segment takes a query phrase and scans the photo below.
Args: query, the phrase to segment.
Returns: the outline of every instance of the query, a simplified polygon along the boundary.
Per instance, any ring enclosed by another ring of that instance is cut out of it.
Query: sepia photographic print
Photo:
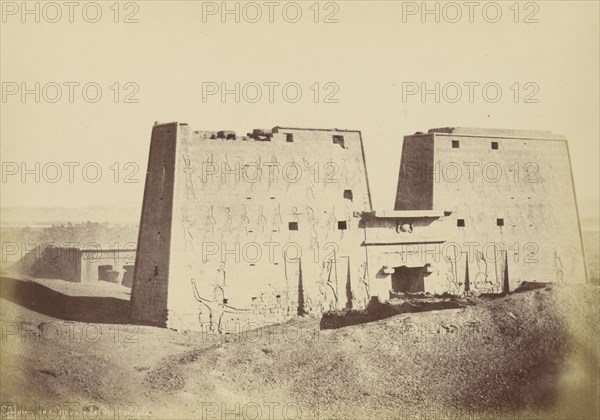
[[[217,419],[221,420],[446,419],[599,419],[600,179],[600,4],[597,0],[569,1],[208,1],[190,0],[0,1],[1,110],[0,419]]]

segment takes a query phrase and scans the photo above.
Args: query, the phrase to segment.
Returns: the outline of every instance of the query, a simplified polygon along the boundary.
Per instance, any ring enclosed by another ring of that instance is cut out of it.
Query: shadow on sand
[[[31,281],[2,277],[0,281],[0,296],[4,299],[41,314],[63,320],[93,323],[124,324],[140,324],[130,319],[130,301],[111,297],[69,296],[53,290],[41,284]]]
[[[360,310],[353,310],[331,311],[324,313],[320,322],[320,329],[333,329],[372,322],[398,315],[408,313],[422,312],[447,309],[457,309],[465,306],[465,304],[455,300],[450,300],[438,302],[415,301],[398,303],[380,302],[377,298],[373,298],[369,303],[366,309]]]

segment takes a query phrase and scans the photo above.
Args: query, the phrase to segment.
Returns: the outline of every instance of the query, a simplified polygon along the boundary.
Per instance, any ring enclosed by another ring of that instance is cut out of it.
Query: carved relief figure
[[[456,256],[454,256],[454,259],[449,256],[444,255],[444,260],[448,263],[449,267],[448,271],[446,273],[446,278],[447,276],[446,283],[447,289],[450,294],[456,294],[456,295],[460,294],[460,291],[463,284],[457,277]]]
[[[224,212],[225,210],[225,222],[224,229],[227,233],[231,234],[232,232],[232,224],[233,224],[232,220],[231,211],[229,207],[225,207]]]
[[[362,299],[363,307],[366,308],[370,300],[370,292],[368,280],[367,269],[366,263],[362,262],[359,268],[359,275],[358,273],[360,291],[360,295],[359,299]]]
[[[248,234],[249,230],[250,220],[247,214],[247,210],[245,204],[243,204],[243,212],[241,216],[241,223],[244,228],[246,235]]]
[[[242,174],[242,181],[245,182],[250,183],[250,192],[254,191],[255,185],[261,181],[262,175],[262,157],[258,156],[257,160],[245,163],[243,159],[241,160]],[[238,163],[235,164],[238,165]]]
[[[217,172],[217,168],[214,162],[214,158],[213,154],[208,154],[206,161],[202,161],[202,169],[201,190],[205,190],[206,185],[210,182],[212,182],[212,176],[214,175],[209,175]]]
[[[266,178],[267,176],[268,185],[267,190],[270,191],[272,183],[273,184],[278,177],[277,168],[279,164],[275,155],[274,155],[272,156],[271,157],[271,161],[265,162],[263,165],[267,167],[267,171]]]
[[[562,283],[564,279],[564,274],[562,260],[558,253],[556,249],[553,249],[554,269],[555,267],[556,280],[558,283]]]
[[[314,185],[315,180],[312,178],[316,178],[318,182],[318,167],[317,165],[316,172],[312,169],[310,164],[307,159],[303,157],[303,161],[306,172],[307,183],[306,196],[307,199],[315,199],[316,197],[314,193],[315,183]]]
[[[325,259],[322,265],[320,276],[320,281],[318,281],[318,286],[321,297],[321,307],[322,311],[335,310],[337,307],[338,300],[337,291],[337,283],[335,261],[334,259]]]
[[[213,210],[214,206],[210,206],[207,215],[205,222],[206,231],[212,233],[210,234],[214,233],[214,228],[216,224],[216,220],[214,216],[213,215]]]
[[[280,204],[277,204],[277,205],[274,212],[271,223],[272,227],[272,231],[277,232],[281,231],[280,230],[281,225],[283,222],[281,215],[280,208]]]
[[[263,207],[261,204],[259,207],[257,223],[257,227],[263,234],[265,230],[266,229],[264,229],[267,222],[265,215],[264,217],[264,212]]]
[[[190,158],[184,155],[183,158],[184,162],[184,166],[183,171],[185,175],[185,193],[187,199],[196,199],[193,183],[192,176],[194,171],[192,167],[191,160]]]
[[[341,172],[340,178],[344,185],[349,185],[348,174],[348,170],[345,158],[342,158]]]
[[[316,228],[318,225],[318,219],[315,217],[313,208],[307,205],[306,212],[307,210],[309,229],[310,227],[310,242],[309,249],[313,250],[319,248],[318,234]]]
[[[478,268],[478,272],[476,275],[474,283],[475,283],[475,288],[480,289],[483,291],[492,292],[500,292],[500,285],[495,275],[491,278],[488,272],[489,265],[482,251],[476,251],[475,255]],[[502,253],[498,253],[496,248],[494,246],[494,261],[497,262],[501,259],[498,255],[503,255]]]
[[[237,314],[251,311],[247,309],[239,309],[225,303],[223,287],[217,286],[213,287],[213,299],[209,299],[202,297],[198,290],[196,283],[197,279],[191,277],[192,289],[195,299],[202,305],[199,309],[198,319],[201,324],[203,323],[203,307],[208,311],[208,326],[209,330],[214,332],[223,333],[222,324],[223,315],[227,313]]]
[[[530,225],[534,225],[535,217],[533,205],[529,204],[528,205],[528,215],[529,223]]]
[[[488,267],[488,264],[483,255],[482,252],[477,250],[475,253],[475,260],[478,268],[478,272],[476,274],[474,282],[474,287],[478,289],[484,288],[487,281],[488,275],[487,271]]]
[[[195,222],[191,219],[189,215],[185,215],[182,220],[183,227],[184,243],[184,250],[189,250],[194,251],[193,242],[194,238],[191,232],[191,228],[192,228]]]
[[[327,229],[335,231],[336,229],[337,224],[337,220],[335,216],[335,206],[333,206],[332,211],[329,216],[327,223]]]

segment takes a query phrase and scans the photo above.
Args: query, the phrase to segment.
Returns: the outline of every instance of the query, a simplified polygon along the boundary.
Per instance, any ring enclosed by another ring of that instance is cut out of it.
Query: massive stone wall
[[[131,316],[137,320],[156,325],[165,326],[167,318],[167,304],[168,276],[171,247],[171,233],[173,205],[173,191],[175,168],[176,138],[179,127],[177,123],[154,125],[152,132],[140,226],[134,274],[134,283],[131,296]]]
[[[171,124],[154,127],[148,169],[132,298],[132,315],[137,319],[178,329],[223,328],[226,323],[277,322],[301,312],[320,313],[325,310],[363,305],[368,299],[365,286],[366,254],[361,244],[364,239],[364,230],[360,228],[360,213],[372,211],[360,133],[356,131],[279,128],[261,131],[261,135],[239,138],[228,132],[219,133],[192,131],[186,124]]]
[[[440,248],[441,261],[451,265],[448,282],[456,284],[460,293],[468,286],[472,290],[497,292],[502,290],[508,275],[509,288],[513,289],[523,281],[563,282],[586,282],[582,245],[567,143],[565,138],[543,131],[505,130],[447,128],[430,130],[427,134],[419,134],[405,137],[396,200],[396,210],[436,210],[445,212],[442,218],[445,246]],[[429,162],[424,162],[419,148],[422,143],[429,151],[433,143],[433,153],[427,153]],[[423,193],[431,195],[431,201],[421,199]],[[461,257],[454,259],[448,257],[454,254]]]
[[[193,131],[185,124],[172,123],[153,127],[132,295],[132,316],[140,321],[180,329],[213,329],[223,332],[245,326],[279,322],[297,314],[318,314],[333,309],[364,308],[373,296],[386,301],[398,293],[496,293],[515,289],[523,281],[585,282],[585,270],[566,139],[547,132],[513,130],[441,129],[405,137],[394,212],[385,213],[372,210],[361,138],[359,131],[276,128],[238,137],[232,132]]]

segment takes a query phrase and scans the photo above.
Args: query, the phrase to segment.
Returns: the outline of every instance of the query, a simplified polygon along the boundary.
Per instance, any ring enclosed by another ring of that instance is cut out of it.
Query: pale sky
[[[421,2],[321,2],[316,24],[313,2],[299,2],[302,16],[297,23],[286,23],[281,10],[287,6],[287,19],[295,18],[290,2],[279,2],[270,24],[267,7],[258,2],[263,14],[259,22],[251,24],[255,11],[240,4],[240,23],[231,14],[223,24],[220,14],[203,16],[203,2],[149,1],[121,3],[119,22],[131,13],[137,23],[116,23],[112,2],[99,2],[103,14],[97,23],[87,23],[78,7],[70,24],[67,7],[55,24],[56,10],[40,10],[40,23],[35,23],[35,15],[21,16],[21,2],[4,2],[1,29],[1,77],[3,84],[1,128],[3,172],[1,206],[140,206],[151,130],[154,120],[187,122],[196,130],[234,129],[241,135],[254,128],[278,126],[361,129],[375,207],[389,209],[393,206],[403,135],[436,127],[455,126],[543,129],[568,136],[578,198],[597,198],[599,189],[599,2],[567,1],[522,2],[515,9],[512,2],[498,2],[502,15],[497,23],[486,22],[495,18],[493,8],[484,16],[481,8],[491,2],[480,2],[470,23],[466,6],[458,23],[450,23],[456,12],[440,3],[440,23],[435,23],[435,15],[403,14],[421,7]],[[208,96],[203,103],[203,82],[234,88],[237,81],[249,97],[255,95],[254,84],[262,86],[263,97],[255,103],[228,95],[224,104],[218,95]],[[403,85],[435,87],[436,81],[454,98],[453,86],[462,86],[462,98],[453,103],[442,96],[437,104],[432,93],[422,101],[419,94],[403,98]],[[23,163],[33,169],[37,161],[47,171],[38,184],[30,174],[22,184],[19,175],[6,174]],[[80,87],[91,82],[102,87],[102,96],[96,104],[85,100]],[[296,104],[286,101],[280,89],[288,82],[302,87],[302,95]],[[104,170],[98,182],[85,181],[80,169],[90,161]],[[495,104],[485,98],[480,87],[489,83],[502,89],[502,96]],[[10,94],[15,86],[32,88],[40,82],[40,104],[31,93],[22,101],[20,93]],[[72,184],[64,162],[78,162]],[[136,183],[124,183],[122,178],[137,167]],[[268,82],[278,83],[272,104],[268,98]],[[53,161],[64,169],[56,183],[47,182],[55,177]],[[75,82],[73,103],[69,103],[67,82]],[[56,95],[55,84],[62,86],[62,97],[55,103],[48,102]],[[475,83],[473,103],[468,102],[468,82]],[[133,97],[138,103],[123,103],[124,96],[138,88]],[[119,103],[114,103],[115,82],[119,83]],[[115,161],[120,169],[118,183],[114,183]],[[323,103],[328,92],[338,103]],[[315,82],[319,83],[318,104],[314,100]],[[221,3],[205,2],[204,8],[220,7]],[[322,23],[328,14],[339,23]],[[94,10],[87,10],[86,18],[94,20]]]

